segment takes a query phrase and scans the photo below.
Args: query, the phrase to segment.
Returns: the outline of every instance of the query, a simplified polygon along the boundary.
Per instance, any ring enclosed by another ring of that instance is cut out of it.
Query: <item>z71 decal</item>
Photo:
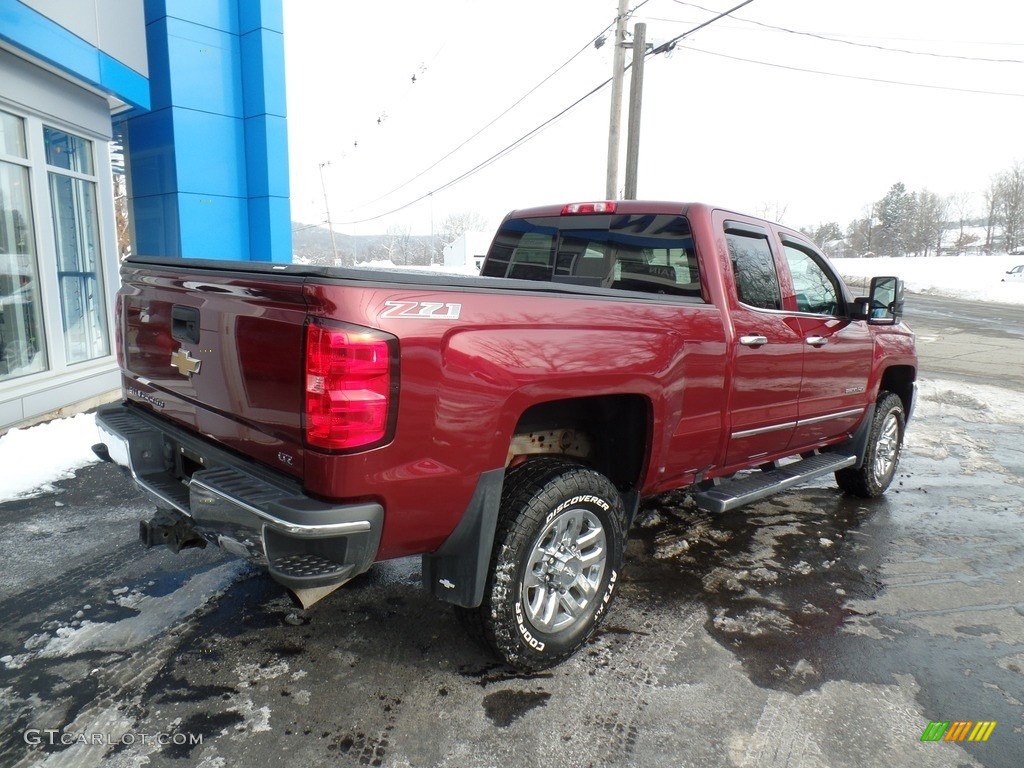
[[[461,312],[461,303],[398,301],[385,301],[386,308],[379,318],[402,319],[453,320],[459,319]]]

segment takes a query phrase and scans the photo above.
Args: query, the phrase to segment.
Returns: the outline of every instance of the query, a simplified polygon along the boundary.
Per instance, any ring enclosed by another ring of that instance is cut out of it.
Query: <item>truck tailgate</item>
[[[302,435],[305,303],[302,276],[234,271],[146,265],[136,268],[129,262],[122,271],[120,339],[126,398],[136,403],[282,472],[301,477],[303,460]]]

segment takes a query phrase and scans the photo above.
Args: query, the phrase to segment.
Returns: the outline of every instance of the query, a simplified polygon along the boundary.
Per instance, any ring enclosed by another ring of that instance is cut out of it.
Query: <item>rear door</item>
[[[723,230],[730,262],[734,304],[730,309],[733,320],[733,376],[730,395],[731,424],[726,459],[727,465],[755,463],[773,453],[778,453],[789,445],[796,427],[804,351],[804,343],[800,327],[784,307],[774,246],[768,229],[761,224],[735,215],[716,211],[716,225]]]

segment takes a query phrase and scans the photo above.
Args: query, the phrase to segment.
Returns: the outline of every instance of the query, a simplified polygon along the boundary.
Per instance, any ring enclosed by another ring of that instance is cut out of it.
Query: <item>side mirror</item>
[[[871,280],[869,296],[865,297],[859,297],[854,300],[851,313],[852,319],[867,320],[870,324],[881,325],[895,325],[902,319],[904,303],[904,284],[898,277],[875,277]]]

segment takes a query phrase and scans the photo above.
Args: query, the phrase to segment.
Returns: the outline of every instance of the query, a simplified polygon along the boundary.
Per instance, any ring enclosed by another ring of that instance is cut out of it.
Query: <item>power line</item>
[[[744,1],[726,11],[719,13],[708,21],[704,22],[658,46],[649,51],[646,55],[651,56],[661,53],[670,52],[675,46],[677,42],[727,16],[729,16],[735,11],[753,2],[755,0],[744,0]]]
[[[846,39],[833,37],[818,33],[796,30],[769,24],[746,18],[733,17],[738,21],[785,33],[817,39],[824,41],[889,52],[893,52],[911,55],[979,62],[1024,64],[1024,60],[1010,59],[1001,59],[938,53],[926,51],[917,51],[858,42]],[[713,13],[713,10],[694,3],[686,2],[682,0],[671,0],[678,4]]]
[[[568,59],[507,108],[458,145],[429,166],[401,184],[380,196],[348,210],[353,211],[367,207],[388,197],[404,188],[424,175],[463,148],[519,105],[589,48],[605,33],[615,24],[614,20]],[[643,4],[650,0],[644,0]]]
[[[597,93],[611,82],[611,77],[603,82],[562,110],[472,168],[434,189],[405,204],[375,216],[357,220],[341,222],[338,224],[349,225],[359,224],[383,218],[403,210],[430,197],[434,194],[445,190],[470,177],[492,164],[537,135],[584,101]]]
[[[516,140],[472,168],[435,189],[428,192],[405,204],[373,217],[338,223],[344,225],[354,225],[376,220],[401,211],[432,196],[436,192],[443,191],[474,175],[524,144],[583,102],[597,93],[610,83],[612,78],[608,78],[568,106]],[[677,42],[692,34],[729,15],[734,11],[754,1],[745,1],[707,21],[702,23],[661,45],[647,52],[647,56],[670,51],[674,48]],[[644,0],[632,10],[634,11],[650,0]],[[611,29],[610,24],[604,31]],[[627,71],[631,64],[626,66]]]
[[[687,50],[737,61],[788,70],[848,79],[887,84],[964,93],[1024,98],[1024,93],[1001,92],[962,88],[892,80],[816,70],[739,57],[697,48],[690,45],[680,46]]]

